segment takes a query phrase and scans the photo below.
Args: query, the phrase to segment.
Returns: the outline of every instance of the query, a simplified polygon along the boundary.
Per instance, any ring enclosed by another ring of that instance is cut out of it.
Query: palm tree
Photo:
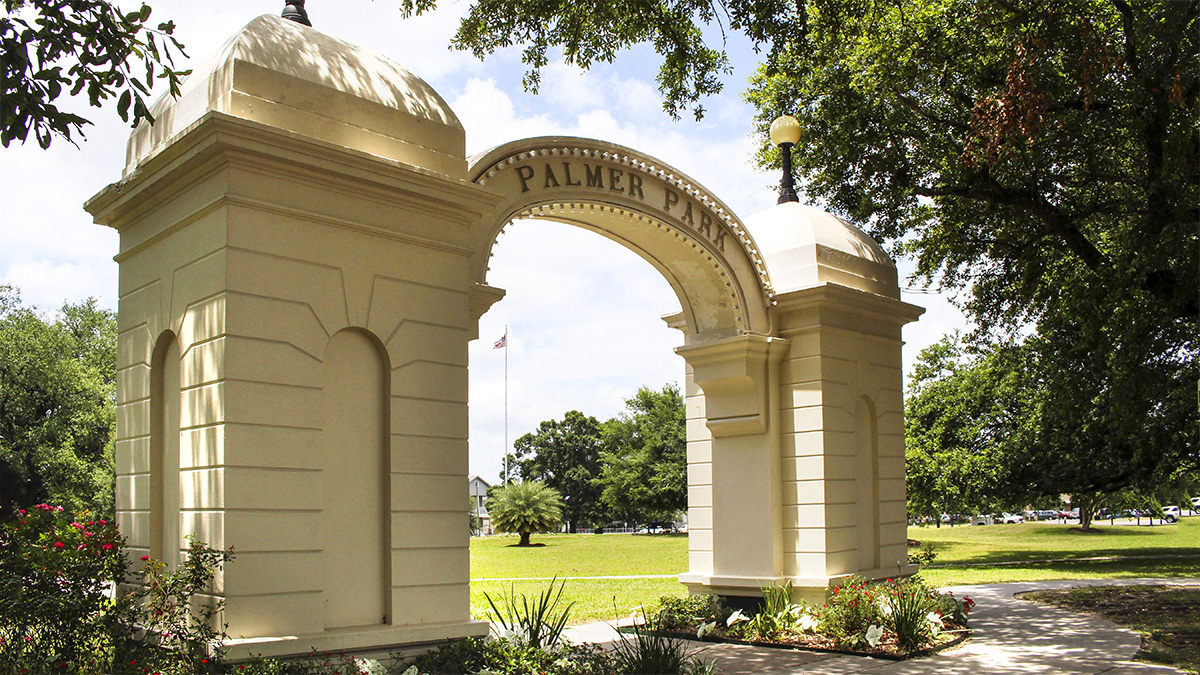
[[[540,482],[528,480],[520,483],[514,483],[490,489],[486,507],[496,531],[520,534],[519,546],[530,546],[530,534],[553,532],[561,522],[563,507],[562,497],[558,491]]]

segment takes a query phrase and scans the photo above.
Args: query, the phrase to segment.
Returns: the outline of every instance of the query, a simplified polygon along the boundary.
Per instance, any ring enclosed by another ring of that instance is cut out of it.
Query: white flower
[[[866,640],[872,648],[876,647],[882,638],[884,631],[883,627],[872,624],[868,629],[866,633]]]
[[[744,615],[740,609],[731,614],[727,620],[727,627],[732,625],[737,622],[744,621],[749,621],[749,618]]]
[[[807,632],[816,628],[819,622],[817,618],[808,613],[804,613],[800,617],[797,623],[800,629]]]
[[[697,638],[701,639],[705,636],[715,631],[717,624],[715,620],[701,625],[697,631]]]
[[[941,615],[935,611],[932,611],[928,613],[926,618],[930,625],[933,633],[936,636],[942,630],[943,626]]]

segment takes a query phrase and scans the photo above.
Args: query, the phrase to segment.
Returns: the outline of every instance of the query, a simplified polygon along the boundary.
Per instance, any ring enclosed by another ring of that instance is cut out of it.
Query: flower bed
[[[853,577],[831,589],[829,600],[821,606],[791,603],[791,583],[763,590],[763,602],[759,611],[752,614],[727,608],[719,598],[701,595],[684,598],[662,597],[660,611],[648,621],[650,631],[695,640],[714,641],[865,655],[899,660],[926,655],[961,643],[969,638],[968,617],[975,603],[968,597],[959,600],[950,593],[941,593],[928,587],[920,578],[874,583]]]

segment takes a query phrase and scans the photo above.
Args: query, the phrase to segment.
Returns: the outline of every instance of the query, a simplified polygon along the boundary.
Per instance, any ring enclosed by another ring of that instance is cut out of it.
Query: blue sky
[[[471,472],[495,482],[504,448],[504,352],[491,347],[509,325],[508,442],[536,428],[537,423],[575,409],[603,420],[618,413],[637,388],[683,381],[683,362],[672,351],[681,338],[658,317],[677,311],[679,304],[665,280],[643,259],[601,236],[556,223],[521,222],[508,229],[495,249],[488,282],[509,292],[481,321],[481,339],[471,345]],[[699,122],[687,117],[675,122],[663,112],[654,80],[659,62],[650,49],[642,47],[584,73],[555,60],[543,71],[540,95],[524,93],[518,49],[505,50],[483,61],[446,48],[468,1],[442,1],[436,14],[405,20],[390,0],[309,0],[308,11],[316,29],[379,51],[425,79],[450,103],[466,129],[469,155],[523,137],[561,134],[589,137],[625,145],[663,160],[702,183],[744,218],[774,204],[778,175],[759,172],[753,165],[752,108],[740,99],[757,59],[744,39],[731,34],[728,43],[734,67],[723,94],[705,101],[708,114]],[[32,144],[0,149],[0,198],[5,214],[0,223],[0,282],[18,286],[26,303],[49,309],[94,296],[105,307],[116,308],[116,232],[92,224],[81,204],[120,176],[128,131],[111,108],[101,111],[76,107],[95,122],[78,148],[57,140],[48,152]],[[283,2],[217,0],[204,2],[154,1],[154,20],[173,19],[192,60],[200,60],[258,14],[280,12]],[[904,300],[929,309],[920,322],[905,329],[905,372],[920,349],[965,323],[960,313],[937,294],[905,293]],[[902,277],[912,267],[899,260]]]

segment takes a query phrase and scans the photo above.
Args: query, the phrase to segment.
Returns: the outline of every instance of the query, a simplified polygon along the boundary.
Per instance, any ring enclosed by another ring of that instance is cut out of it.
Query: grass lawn
[[[687,571],[687,535],[583,534],[579,535],[560,534],[556,535],[534,535],[531,540],[535,547],[518,548],[516,536],[497,536],[471,539],[471,578],[476,579],[581,576],[672,575]]]
[[[1069,531],[1071,526],[1061,524],[1027,523],[1014,525],[935,527],[909,527],[909,538],[933,545],[937,558],[921,574],[936,586],[1054,579],[1200,576],[1200,558],[1171,558],[1166,555],[1200,555],[1200,517],[1187,517],[1176,524],[1148,526],[1102,525],[1092,535]],[[1039,560],[1074,559],[1107,556],[1145,556],[1145,560],[1085,561],[999,565],[992,564]]]
[[[1183,518],[1178,524],[1147,526],[1097,526],[1098,534],[1070,533],[1068,525],[1037,523],[1010,525],[909,528],[909,537],[933,545],[938,558],[921,573],[932,585],[940,586],[1054,579],[1156,577],[1200,577],[1200,558],[1173,558],[1169,555],[1197,555],[1200,551],[1200,516]],[[496,598],[510,589],[531,596],[548,587],[550,577],[674,575],[687,570],[687,535],[537,535],[532,542],[545,545],[525,548],[515,547],[516,537],[501,536],[471,539],[471,605],[477,618],[487,617],[484,591]],[[653,605],[661,595],[685,595],[685,589],[673,578],[653,579],[574,579],[567,581],[563,600],[576,602],[571,615],[573,623],[627,616],[638,605]],[[1144,556],[1148,559],[1092,562],[1072,559],[1107,556]],[[1068,558],[1068,562],[995,565],[1001,563],[1043,560]]]
[[[548,587],[549,580],[513,581],[487,581],[491,579],[655,575],[675,575],[687,570],[687,535],[634,535],[628,534],[564,535],[534,535],[532,543],[545,545],[526,548],[515,547],[516,537],[504,536],[473,538],[471,544],[471,603],[473,615],[485,619],[488,607],[484,592],[498,600],[501,594],[511,591],[533,597]],[[576,602],[571,612],[572,624],[628,616],[638,605],[653,604],[663,595],[685,596],[687,590],[673,578],[655,579],[568,579],[563,595],[563,602]]]
[[[1200,671],[1200,629],[1196,620],[1200,613],[1200,588],[1156,587],[1110,587],[1047,591],[1025,594],[1022,598],[1080,612],[1097,615],[1142,633],[1145,639],[1138,660],[1178,667],[1193,673]]]

